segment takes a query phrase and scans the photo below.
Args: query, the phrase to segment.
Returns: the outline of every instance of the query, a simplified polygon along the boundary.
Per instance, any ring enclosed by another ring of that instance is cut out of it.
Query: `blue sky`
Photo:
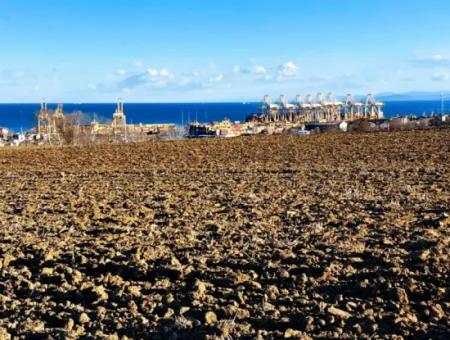
[[[319,0],[280,0],[276,1],[254,0],[159,0],[90,0],[0,0],[0,102],[38,102],[42,96],[53,102],[112,102],[119,96],[130,102],[150,102],[259,100],[266,92],[276,98],[281,92],[292,98],[297,94],[333,91],[340,95],[347,93],[426,91],[450,90],[450,0],[411,1]]]

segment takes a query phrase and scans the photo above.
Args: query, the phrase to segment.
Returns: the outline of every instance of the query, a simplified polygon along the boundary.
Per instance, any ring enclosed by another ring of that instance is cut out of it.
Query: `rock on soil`
[[[304,137],[276,136],[79,147],[3,148],[0,154],[0,339],[55,338],[160,338],[258,338],[262,339],[291,338],[450,338],[450,218],[450,130],[358,134],[333,134]]]

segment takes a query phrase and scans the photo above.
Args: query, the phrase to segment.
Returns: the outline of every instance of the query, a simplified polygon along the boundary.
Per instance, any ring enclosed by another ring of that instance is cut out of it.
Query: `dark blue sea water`
[[[260,103],[174,103],[167,104],[158,103],[125,103],[124,108],[129,123],[174,123],[180,125],[196,120],[201,122],[218,121],[226,117],[232,120],[244,120],[247,115],[257,112]],[[0,104],[0,127],[6,127],[14,131],[28,130],[34,127],[36,123],[36,113],[39,109],[39,104]],[[386,117],[411,114],[418,115],[436,113],[440,113],[440,101],[394,101],[385,103],[384,113]],[[105,121],[110,120],[115,109],[115,103],[83,104],[74,104],[66,103],[64,107],[64,112],[69,113],[77,111],[81,111],[90,119],[95,115],[97,119]],[[54,109],[57,104],[49,104],[49,109]]]

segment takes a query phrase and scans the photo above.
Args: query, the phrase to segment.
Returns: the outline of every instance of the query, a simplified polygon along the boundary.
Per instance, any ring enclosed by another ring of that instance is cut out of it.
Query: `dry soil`
[[[450,228],[450,130],[363,134],[334,134],[303,137],[276,136],[80,147],[35,147],[0,150],[0,338],[56,338],[73,337],[96,338],[222,338],[395,337],[450,338],[449,248]]]

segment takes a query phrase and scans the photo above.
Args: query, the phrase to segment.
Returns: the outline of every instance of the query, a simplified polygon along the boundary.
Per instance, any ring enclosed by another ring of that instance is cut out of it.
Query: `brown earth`
[[[0,149],[0,338],[62,338],[67,337],[104,338],[187,338],[221,337],[225,338],[392,337],[450,338],[449,246],[450,230],[450,130],[389,133],[317,135],[308,137],[276,136],[83,147]]]

